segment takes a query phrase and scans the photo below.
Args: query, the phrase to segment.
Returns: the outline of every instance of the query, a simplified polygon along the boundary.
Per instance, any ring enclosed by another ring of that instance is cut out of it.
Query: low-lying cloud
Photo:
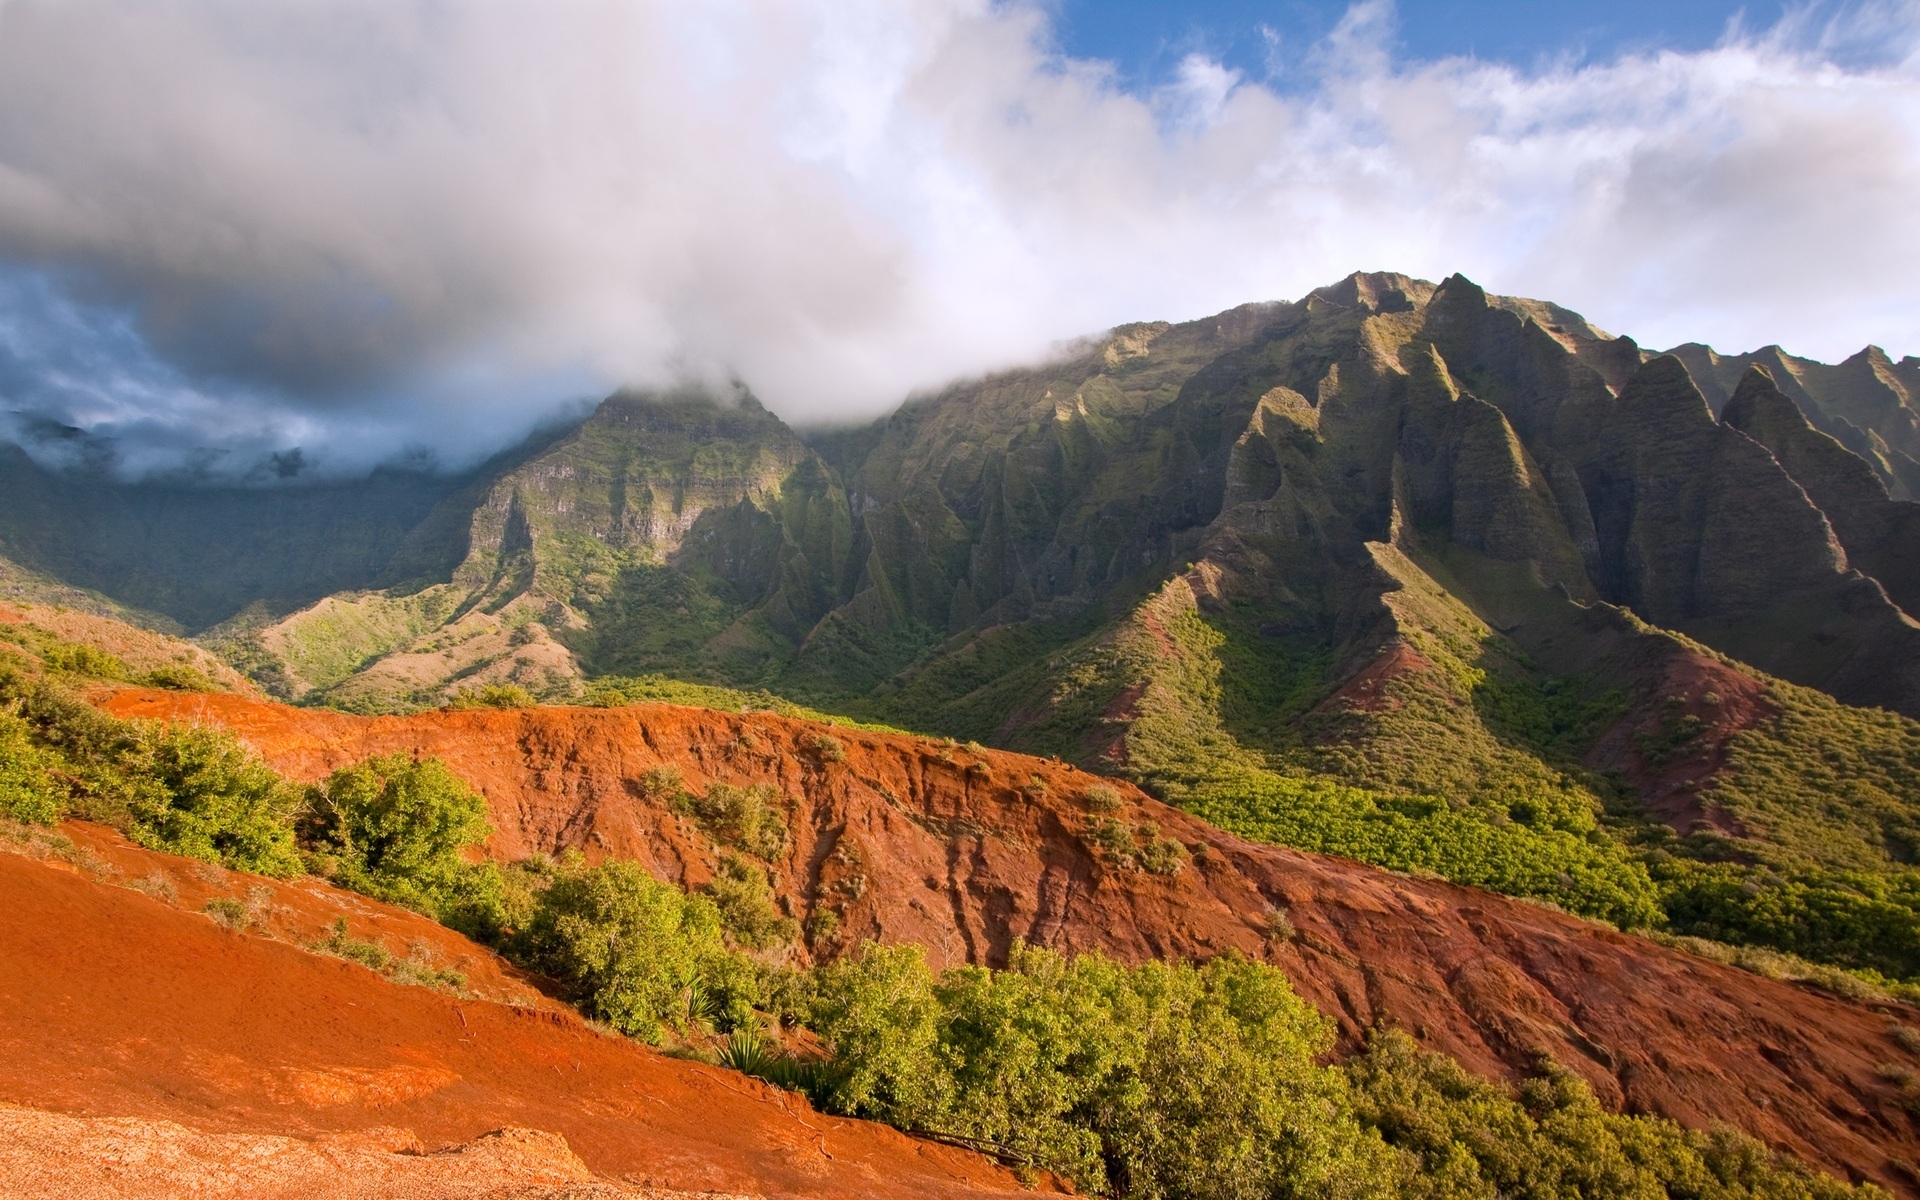
[[[1653,346],[1698,339],[1739,351],[1768,342],[1831,359],[1873,342],[1920,353],[1920,3],[1802,11],[1770,30],[1732,30],[1714,50],[1524,68],[1462,60],[1402,63],[1391,56],[1391,6],[1359,3],[1298,78],[1254,82],[1199,57],[1152,95],[1123,92],[1105,67],[1056,54],[1043,9],[977,0],[548,0],[451,5],[432,0],[180,0],[7,0],[0,10],[0,406],[37,431],[69,425],[113,439],[130,470],[187,466],[241,474],[294,445],[322,469],[345,470],[421,451],[454,465],[502,446],[559,408],[621,385],[738,377],[793,422],[874,416],[917,388],[1042,355],[1058,341],[1133,319],[1193,317],[1251,299],[1288,298],[1359,268],[1470,275],[1494,290],[1552,298]]]

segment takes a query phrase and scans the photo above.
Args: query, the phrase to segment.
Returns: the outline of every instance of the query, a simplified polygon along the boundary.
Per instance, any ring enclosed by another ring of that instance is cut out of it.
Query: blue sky
[[[1624,52],[1659,50],[1698,51],[1716,43],[1736,16],[1752,27],[1770,27],[1782,15],[1779,0],[1743,4],[1717,0],[1604,0],[1585,4],[1564,0],[1400,0],[1396,49],[1406,58],[1418,60],[1467,55],[1523,67],[1567,55],[1588,61],[1612,58]],[[1200,53],[1240,71],[1246,78],[1284,87],[1302,59],[1339,21],[1349,5],[1331,0],[1061,0],[1056,9],[1056,36],[1065,54],[1114,62],[1129,87],[1153,87],[1167,80],[1187,55]]]

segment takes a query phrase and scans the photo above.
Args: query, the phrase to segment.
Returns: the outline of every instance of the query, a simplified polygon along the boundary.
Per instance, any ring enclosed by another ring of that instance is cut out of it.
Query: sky
[[[1697,339],[1734,352],[1770,344],[1833,361],[1875,342],[1897,356],[1920,350],[1920,0],[1828,0],[1822,3],[1206,0],[282,0],[0,0],[0,424],[45,462],[110,461],[119,471],[243,478],[349,474],[388,461],[464,466],[618,387],[740,381],[795,424],[868,419],[949,380],[1035,360],[1127,320],[1194,318],[1251,300],[1295,298],[1358,269],[1469,276],[1495,292],[1549,298],[1654,348]]]
[[[1788,9],[1778,0],[1747,4],[1708,0],[1401,0],[1386,44],[1397,56],[1419,62],[1462,56],[1527,68],[1564,59],[1600,63],[1624,53],[1698,52],[1716,45],[1734,22],[1754,30],[1776,25]],[[1349,4],[1314,0],[1066,0],[1052,8],[1054,34],[1063,53],[1113,63],[1127,86],[1150,86],[1173,77],[1187,55],[1202,54],[1266,86],[1284,89],[1312,83],[1306,61],[1343,18]]]

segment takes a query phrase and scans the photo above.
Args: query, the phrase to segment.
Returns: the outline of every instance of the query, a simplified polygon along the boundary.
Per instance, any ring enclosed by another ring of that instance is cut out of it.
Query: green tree
[[[51,825],[60,819],[64,811],[64,785],[52,774],[53,757],[32,741],[32,727],[16,715],[0,710],[0,816],[34,824]]]
[[[1594,1200],[1685,1197],[1701,1200],[1828,1200],[1881,1193],[1870,1187],[1858,1191],[1771,1154],[1762,1144],[1732,1130],[1690,1131],[1664,1118],[1607,1112],[1578,1077],[1550,1063],[1516,1091],[1470,1074],[1451,1059],[1422,1050],[1404,1033],[1384,1030],[1371,1037],[1367,1050],[1348,1065],[1361,1122],[1419,1163],[1403,1184],[1403,1194],[1415,1200]]]
[[[302,862],[296,850],[289,818],[302,802],[301,791],[281,778],[228,731],[193,725],[134,722],[126,726],[128,736],[113,752],[108,770],[92,772],[87,782],[99,792],[117,792],[130,820],[130,837],[148,847],[271,876],[284,877],[302,873]]]
[[[821,969],[816,985],[814,1027],[834,1046],[837,1085],[827,1101],[842,1111],[978,1143],[1070,1175],[1083,1188],[1132,1198],[1269,1197],[1389,1194],[1402,1161],[1352,1120],[1344,1076],[1316,1061],[1331,1047],[1331,1030],[1274,969],[1229,955],[1204,966],[1156,963],[1128,969],[1097,954],[1071,959],[1016,944],[1005,972],[963,966],[933,977],[918,949],[868,946],[858,958]]]
[[[726,1027],[750,1021],[758,990],[751,965],[726,950],[718,910],[708,897],[685,894],[630,861],[611,860],[589,868],[576,861],[557,866],[550,884],[539,895],[533,917],[509,946],[518,959],[563,983],[586,1012],[629,1035],[657,1044],[670,1024],[687,1030],[711,1019]]]
[[[320,853],[328,874],[343,885],[421,911],[463,932],[484,937],[496,932],[502,915],[502,884],[492,862],[468,862],[468,851],[491,835],[485,801],[438,760],[395,753],[335,771],[314,796],[301,825],[304,839]]]

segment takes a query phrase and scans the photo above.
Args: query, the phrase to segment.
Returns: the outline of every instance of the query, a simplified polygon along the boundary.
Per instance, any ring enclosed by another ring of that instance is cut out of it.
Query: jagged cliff
[[[1694,345],[1655,355],[1552,304],[1492,296],[1460,276],[1441,283],[1359,274],[1293,303],[1247,305],[1199,322],[1128,325],[1041,366],[957,384],[868,427],[799,436],[747,396],[617,395],[577,428],[536,441],[436,494],[384,502],[378,537],[328,515],[348,500],[326,493],[304,538],[337,539],[365,558],[352,587],[287,610],[285,599],[347,572],[338,553],[284,588],[232,577],[220,595],[257,603],[205,637],[278,694],[366,709],[441,701],[459,691],[510,681],[546,696],[578,695],[593,676],[655,673],[780,691],[826,707],[1117,769],[1162,787],[1236,763],[1470,800],[1516,786],[1597,796],[1571,764],[1623,776],[1656,811],[1671,800],[1674,770],[1646,747],[1694,698],[1667,685],[1708,672],[1712,652],[1854,704],[1920,715],[1920,571],[1911,483],[1918,363],[1871,350],[1832,368],[1770,350],[1730,359]],[[133,602],[184,594],[145,559],[119,554],[123,530],[21,558],[29,566]],[[66,483],[15,474],[8,528],[74,529]],[[1513,698],[1551,696],[1560,707],[1519,732],[1497,718]]]

